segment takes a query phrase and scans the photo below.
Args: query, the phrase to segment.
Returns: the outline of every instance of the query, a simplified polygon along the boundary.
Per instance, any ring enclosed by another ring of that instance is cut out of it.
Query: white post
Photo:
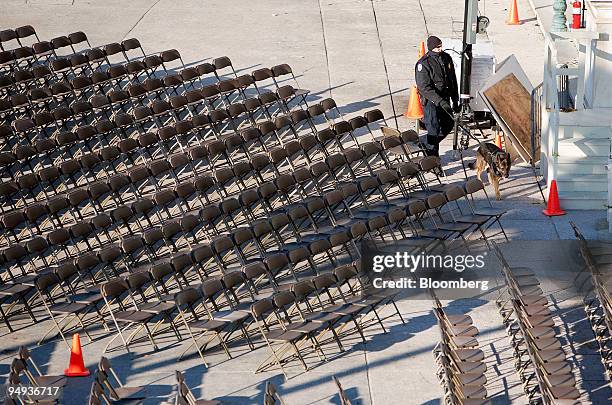
[[[586,60],[588,49],[588,40],[584,42],[585,48],[584,54],[581,50],[584,41],[580,40],[578,42],[579,53],[578,58],[578,66],[577,89],[576,95],[575,106],[576,110],[583,110],[585,107],[585,80],[586,76],[585,72]]]

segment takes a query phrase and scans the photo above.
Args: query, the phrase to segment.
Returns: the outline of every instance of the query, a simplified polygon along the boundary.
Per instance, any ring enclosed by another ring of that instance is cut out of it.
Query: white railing
[[[589,31],[575,31],[573,32],[558,32],[545,34],[545,56],[543,85],[542,116],[546,121],[542,129],[541,149],[542,159],[547,168],[547,181],[550,185],[551,179],[556,179],[559,134],[560,114],[564,112],[560,100],[559,82],[564,79],[571,78],[576,84],[575,94],[571,94],[575,110],[592,109],[593,91],[593,70],[595,66],[594,60],[597,48],[597,42],[600,36],[597,32]],[[564,46],[564,52],[571,48],[575,53],[575,57],[564,56],[566,60],[559,60],[559,48]],[[577,67],[567,67],[568,62],[573,62],[574,66],[577,59]]]

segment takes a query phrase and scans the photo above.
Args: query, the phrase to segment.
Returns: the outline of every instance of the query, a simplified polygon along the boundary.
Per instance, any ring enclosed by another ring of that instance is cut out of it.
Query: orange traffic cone
[[[561,209],[559,201],[558,193],[557,189],[556,180],[552,180],[550,185],[549,196],[547,207],[547,209],[543,210],[543,213],[548,216],[557,216],[564,215],[567,213]]]
[[[418,55],[418,59],[422,58],[426,53],[425,45],[424,41],[421,41],[419,46]]]
[[[517,1],[515,0],[511,0],[511,2],[508,19],[506,22],[507,25],[520,25],[521,21],[519,20],[518,11]]]
[[[416,86],[413,86],[410,94],[408,107],[404,115],[407,119],[421,119],[424,115],[421,103],[419,94]]]
[[[503,150],[503,148],[501,136],[499,131],[497,131],[496,134],[495,140],[495,144],[499,149]]]
[[[71,355],[69,365],[69,367],[64,371],[64,375],[70,377],[88,376],[90,374],[89,370],[85,368],[84,363],[80,341],[80,337],[78,333],[73,334]]]

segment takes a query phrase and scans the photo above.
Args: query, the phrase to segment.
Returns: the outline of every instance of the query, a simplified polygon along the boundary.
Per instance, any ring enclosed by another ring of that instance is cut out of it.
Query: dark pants
[[[424,115],[424,124],[427,130],[427,144],[431,146],[432,151],[434,155],[438,155],[440,142],[450,133],[451,133],[454,127],[454,122],[452,117],[440,107],[428,100],[424,99],[423,107]]]

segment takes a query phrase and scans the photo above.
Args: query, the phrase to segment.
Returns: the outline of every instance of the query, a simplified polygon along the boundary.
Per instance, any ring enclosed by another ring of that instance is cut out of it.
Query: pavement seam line
[[[422,0],[418,0],[418,2],[423,18],[425,29],[427,36],[428,38],[429,36],[429,32],[427,20],[422,4]]]
[[[364,343],[364,361],[366,369],[366,373],[368,388],[368,395],[370,403],[371,404],[373,404],[372,386],[371,379],[370,371],[368,361],[367,343]]]
[[[157,0],[148,8],[136,22],[128,31],[123,37],[124,40],[127,36],[127,35],[131,33],[134,29],[154,7],[162,0]]]
[[[321,0],[318,0],[319,12],[322,31],[323,43],[325,54],[326,65],[327,69],[328,85],[328,89],[330,97],[333,98],[332,93],[332,89],[330,69],[328,50],[327,43],[326,34],[321,4]]]
[[[393,112],[393,116],[395,123],[396,128],[400,129],[399,128],[397,117],[397,114],[393,98],[393,95],[391,87],[390,82],[384,50],[382,40],[380,35],[379,24],[378,24],[376,12],[373,0],[370,0],[371,7],[372,9],[375,26],[380,50],[387,83],[391,105]]]

